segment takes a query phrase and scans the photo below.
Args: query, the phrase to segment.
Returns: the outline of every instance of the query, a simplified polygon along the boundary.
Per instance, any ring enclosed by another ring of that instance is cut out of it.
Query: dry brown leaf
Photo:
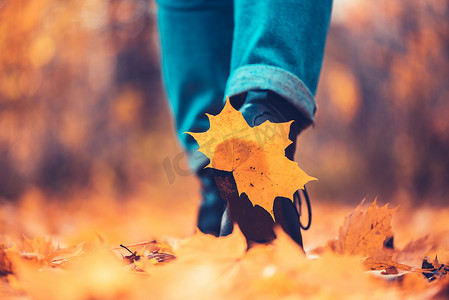
[[[140,243],[136,245],[144,246],[140,250],[132,252],[128,247],[129,246],[120,245],[121,249],[125,249],[131,254],[122,256],[123,262],[131,269],[137,271],[148,271],[149,267],[156,265],[160,265],[174,260],[176,257],[171,250],[171,246],[154,241],[152,242],[144,243]],[[158,250],[148,251],[147,246],[154,249],[156,247],[158,247],[154,245],[167,245],[165,246],[160,246],[159,249],[170,248],[170,253]]]
[[[260,125],[252,128],[246,122],[241,113],[232,107],[228,98],[223,109],[218,115],[214,116],[207,114],[210,122],[210,129],[202,133],[189,133],[199,144],[199,151],[206,155],[210,160],[208,167],[233,173],[239,194],[245,193],[253,205],[258,205],[268,211],[274,219],[273,206],[275,197],[284,197],[292,200],[294,192],[301,188],[308,182],[317,179],[308,175],[298,167],[297,163],[285,157],[285,148],[292,143],[288,138],[288,133],[292,121],[284,123],[273,123],[267,121]]]
[[[386,261],[391,260],[393,254],[393,250],[384,246],[388,241],[392,241],[393,235],[391,224],[392,216],[396,209],[389,209],[387,204],[382,207],[378,207],[375,200],[365,213],[362,210],[362,203],[348,216],[346,217],[343,225],[340,229],[339,235],[337,240],[331,243],[331,248],[338,253],[344,254],[364,256],[372,258],[376,260],[382,260]]]
[[[15,244],[10,248],[5,251],[10,258],[13,255],[18,256],[23,259],[26,259],[33,262],[37,265],[41,265],[50,264],[52,260],[56,257],[57,253],[57,249],[54,245],[51,239],[46,239],[43,237],[37,237],[33,239],[30,239],[24,236],[20,244]]]

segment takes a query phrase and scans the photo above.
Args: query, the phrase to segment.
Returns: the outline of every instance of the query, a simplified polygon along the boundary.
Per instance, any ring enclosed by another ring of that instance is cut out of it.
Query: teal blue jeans
[[[216,114],[222,109],[225,95],[231,97],[253,90],[271,90],[291,102],[297,110],[298,115],[309,123],[313,123],[316,106],[314,97],[322,62],[326,36],[330,19],[332,0],[162,0],[158,0],[158,21],[161,43],[162,73],[180,142],[189,155],[190,164],[194,170],[204,165],[206,158],[195,150],[198,146],[191,136],[183,132],[204,132],[210,127],[205,113]]]

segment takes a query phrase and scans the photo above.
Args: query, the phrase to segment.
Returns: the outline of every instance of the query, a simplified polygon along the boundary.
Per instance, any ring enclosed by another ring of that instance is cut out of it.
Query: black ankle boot
[[[223,216],[220,235],[226,235],[232,232],[232,223],[237,223],[249,242],[257,242],[262,243],[272,241],[275,237],[273,227],[275,224],[269,214],[259,206],[253,206],[245,194],[239,196],[232,175],[219,171],[214,171],[216,180],[219,187],[220,193],[224,193],[223,198],[228,200],[227,208]],[[301,115],[295,107],[282,97],[270,91],[262,90],[257,91],[250,91],[242,97],[230,100],[234,106],[240,107],[240,111],[250,127],[257,126],[268,120],[273,123],[280,123],[294,120],[291,126],[289,137],[293,143],[286,148],[285,153],[287,158],[293,160],[296,147],[296,138],[300,131],[311,123],[303,119]],[[302,247],[302,239],[300,229],[299,214],[295,206],[289,198],[277,197],[274,201],[274,213],[276,221],[291,238]]]

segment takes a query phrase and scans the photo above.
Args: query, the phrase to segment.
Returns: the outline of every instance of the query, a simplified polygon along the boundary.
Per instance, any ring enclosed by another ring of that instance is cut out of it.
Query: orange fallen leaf
[[[375,200],[365,213],[362,210],[362,203],[350,215],[346,217],[343,225],[340,229],[339,235],[336,241],[331,242],[330,246],[335,252],[343,254],[366,256],[378,260],[382,260],[386,261],[391,260],[393,253],[392,249],[387,247],[390,241],[392,244],[393,234],[391,224],[392,216],[396,209],[388,209],[388,204],[382,207],[378,207]]]
[[[202,133],[188,133],[199,143],[199,150],[211,160],[207,166],[219,170],[232,172],[236,183],[239,194],[245,193],[253,205],[258,205],[268,211],[274,220],[273,204],[276,197],[284,197],[293,201],[293,194],[308,182],[317,179],[308,175],[298,167],[297,163],[285,157],[285,149],[293,142],[288,137],[288,132],[292,121],[283,123],[273,123],[267,121],[260,125],[252,128],[246,122],[241,113],[233,108],[228,97],[222,112],[215,116],[207,114],[210,122],[210,129]]]
[[[55,246],[51,239],[47,239],[42,237],[37,237],[33,239],[30,239],[24,236],[21,243],[13,245],[11,248],[6,249],[5,253],[10,260],[19,259],[25,259],[32,263],[37,267],[48,265],[49,266],[59,266],[83,254],[84,242],[73,246],[63,248]]]

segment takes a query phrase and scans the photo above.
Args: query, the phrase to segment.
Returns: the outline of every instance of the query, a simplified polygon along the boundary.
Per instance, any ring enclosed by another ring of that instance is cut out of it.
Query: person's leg
[[[224,92],[230,69],[230,62],[233,33],[233,4],[231,0],[158,0],[158,21],[161,43],[162,74],[168,97],[175,120],[176,128],[181,144],[189,154],[196,152],[197,144],[192,137],[183,133],[206,131],[209,127],[209,122],[205,114],[216,114],[222,109]],[[195,161],[190,162],[195,165]]]
[[[197,144],[192,137],[183,132],[199,132],[206,131],[209,127],[209,122],[205,113],[216,114],[221,110],[224,92],[230,69],[230,61],[233,33],[233,0],[158,0],[158,20],[161,42],[162,73],[170,104],[175,120],[177,133],[181,144],[188,154],[190,164],[194,171],[198,172],[202,185],[203,200],[199,213],[198,226],[202,231],[218,235],[221,217],[225,204],[218,194],[213,178],[200,169],[205,165],[207,158],[196,150]]]
[[[326,37],[330,19],[332,0],[313,1],[305,0],[264,1],[248,0],[235,0],[235,25],[231,65],[231,74],[227,84],[226,94],[231,98],[231,102],[239,109],[250,126],[256,126],[267,120],[274,122],[285,122],[293,119],[296,122],[292,125],[290,137],[294,143],[286,149],[286,157],[293,159],[297,134],[303,129],[313,123],[316,106],[314,96],[321,67]],[[274,205],[275,220],[298,244],[302,246],[297,210],[290,200],[283,198],[276,198]],[[223,219],[221,235],[230,234],[232,221],[246,228],[247,236],[255,236],[255,241],[271,240],[274,233],[270,227],[265,228],[264,233],[260,232],[260,226],[255,227],[244,220],[238,221],[240,212],[233,213],[232,200]],[[242,198],[233,202],[238,203]],[[240,208],[233,208],[235,212]]]
[[[235,0],[235,24],[231,66],[231,75],[227,83],[226,95],[231,97],[252,90],[270,90],[280,95],[296,107],[303,118],[307,119],[309,123],[313,122],[316,104],[313,96],[315,92],[322,63],[325,42],[331,14],[332,0],[311,1],[307,0],[262,1],[252,0]]]

